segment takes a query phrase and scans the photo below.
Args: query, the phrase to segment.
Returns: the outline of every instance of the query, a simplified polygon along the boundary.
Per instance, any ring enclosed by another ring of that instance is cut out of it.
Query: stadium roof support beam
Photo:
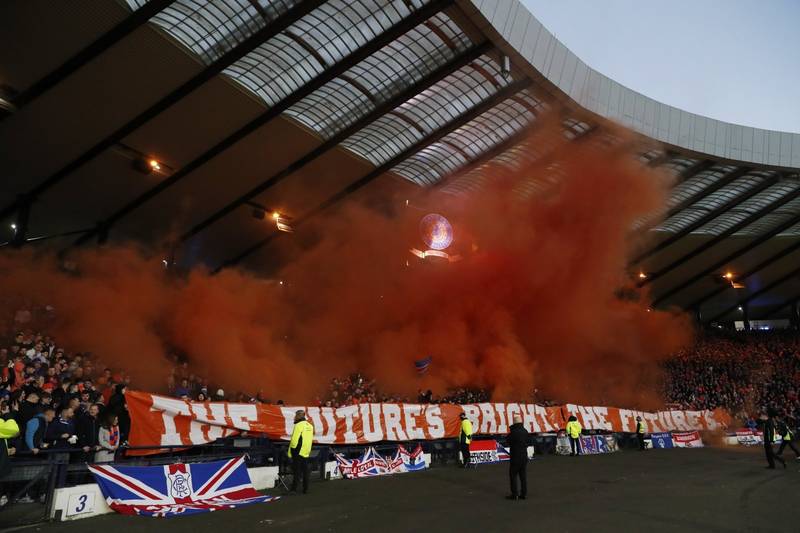
[[[12,104],[17,111],[24,107],[91,61],[146,23],[154,16],[174,2],[176,0],[151,0],[140,8],[134,11],[110,30],[82,49],[58,67],[40,79],[11,99]]]
[[[361,178],[348,185],[311,210],[292,221],[292,226],[296,229],[303,224],[389,171],[398,164],[433,143],[438,141],[453,131],[461,127],[490,109],[497,104],[513,96],[527,87],[531,84],[530,79],[524,78],[506,86],[493,95],[463,114],[423,138],[373,170]],[[215,274],[224,268],[235,265],[273,240],[278,234],[273,232],[244,250],[236,256],[226,261],[214,270]]]
[[[733,260],[741,256],[759,246],[771,238],[799,223],[800,223],[800,215],[793,217],[782,224],[757,238],[745,246],[733,252],[724,258],[691,277],[675,287],[660,295],[653,302],[654,307],[669,297],[684,289],[708,275],[716,271],[725,266]],[[797,192],[790,196],[797,196]]]
[[[23,196],[23,200],[19,200],[3,208],[0,212],[0,219],[8,216],[22,205],[21,201],[32,203],[40,195],[92,160],[149,121],[182,99],[264,42],[285,30],[289,26],[321,5],[326,0],[306,0],[280,16],[227,52],[196,75],[168,94],[122,126],[101,140],[89,149],[37,185]]]
[[[717,235],[709,241],[701,245],[672,262],[649,276],[636,284],[639,288],[663,276],[683,264],[687,261],[703,253],[767,214],[777,209],[783,205],[800,196],[800,189],[792,192],[752,213],[736,224]],[[675,293],[670,291],[670,295]],[[664,299],[661,296],[659,300]]]
[[[737,167],[729,172],[710,186],[699,191],[670,209],[667,213],[665,219],[671,218],[703,198],[730,184],[735,180],[750,172],[753,169],[749,167]],[[707,165],[696,165],[690,168],[701,166],[701,170],[692,173],[683,178],[684,173],[681,173],[681,183],[714,166],[713,162],[704,161],[700,163],[712,163]]]
[[[716,162],[706,159],[702,159],[679,173],[673,187],[677,186],[700,173],[714,166]],[[699,199],[702,194],[703,193],[694,195],[680,204],[668,210],[664,215],[663,220],[667,220]],[[645,226],[636,231],[644,233],[652,229],[658,225],[660,219],[653,217],[648,220]],[[656,168],[669,160],[666,151],[664,156],[657,157],[646,165],[649,167]],[[644,256],[644,254],[630,261],[629,265],[633,265],[641,261]],[[672,152],[671,156],[678,156]]]
[[[279,102],[198,156],[152,188],[146,191],[101,222],[101,225],[108,228],[127,215],[180,180],[278,116],[295,104],[410,30],[452,4],[453,0],[437,0],[414,12],[408,17],[400,21],[380,35],[327,69]],[[84,244],[94,236],[90,233],[80,237],[73,245],[78,246]]]
[[[777,253],[762,261],[744,273],[735,277],[734,280],[744,280],[752,276],[767,267],[794,252],[800,249],[800,240],[797,240],[795,243]],[[687,307],[691,308],[695,308],[726,290],[728,285],[715,289],[694,301]]]
[[[375,108],[374,110],[340,131],[313,150],[288,165],[278,172],[257,185],[249,191],[230,203],[223,207],[179,237],[178,241],[183,242],[195,235],[241,206],[246,204],[258,195],[304,167],[338,145],[352,135],[393,109],[411,99],[490,50],[493,46],[487,41],[464,52],[451,61],[389,100]]]
[[[733,201],[724,204],[710,211],[688,226],[665,239],[634,259],[633,263],[638,263],[673,244],[699,228],[712,221],[727,211],[734,208],[764,190],[778,182],[778,177],[765,180],[757,186],[736,197]],[[728,182],[718,187],[711,186],[716,190],[729,183],[735,179],[747,173],[750,170],[741,168],[733,172],[736,175],[730,179],[719,180]],[[715,191],[708,191],[708,195]],[[707,195],[700,195],[704,197]]]
[[[709,319],[709,322],[713,322],[718,320],[739,307],[743,307],[747,305],[756,298],[764,294],[778,286],[800,275],[800,267],[799,267],[771,282],[755,292],[740,300],[735,304],[731,306]]]

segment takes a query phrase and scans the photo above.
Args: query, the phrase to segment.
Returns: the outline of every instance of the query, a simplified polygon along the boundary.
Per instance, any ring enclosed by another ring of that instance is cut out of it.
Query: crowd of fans
[[[44,450],[73,450],[80,461],[107,461],[113,459],[115,451],[126,443],[131,424],[124,395],[130,380],[123,372],[100,364],[100,360],[87,353],[69,353],[58,345],[53,337],[29,331],[18,331],[0,345],[0,419],[14,419],[20,430],[19,437],[8,440],[8,454],[36,456]],[[666,402],[688,409],[728,408],[741,424],[771,407],[796,420],[800,418],[800,401],[797,392],[800,388],[800,340],[795,332],[708,333],[691,347],[676,354],[664,363],[666,377],[664,394]],[[430,390],[419,390],[415,399],[380,391],[375,381],[357,373],[346,377],[333,379],[325,396],[318,398],[315,404],[335,407],[366,402],[473,403],[489,401],[490,391],[471,388],[460,388],[436,394]],[[188,363],[176,358],[165,388],[172,396],[199,401],[273,402],[258,392],[254,396],[239,393],[227,396],[222,388],[212,387],[206,379],[193,374]],[[534,393],[529,401],[541,402],[542,398]]]
[[[395,394],[382,393],[378,389],[375,380],[368,379],[359,373],[355,373],[342,379],[336,377],[331,381],[325,400],[317,400],[317,404],[332,407],[340,407],[359,403],[382,402],[413,402],[429,404],[434,403],[466,404],[489,401],[490,392],[482,389],[461,387],[449,390],[441,395],[436,395],[430,390],[418,390],[416,398]]]
[[[772,408],[796,420],[800,418],[800,403],[797,392],[800,388],[800,336],[794,331],[755,331],[747,333],[710,332],[698,339],[692,347],[676,354],[664,363],[666,372],[665,399],[684,408],[703,409],[727,408],[738,420],[744,421],[757,416],[766,409]]]
[[[130,378],[107,367],[99,371],[92,356],[82,353],[68,353],[57,345],[54,338],[37,333],[19,332],[0,349],[0,417],[15,420],[21,434],[8,444],[7,454],[37,455],[48,450],[82,450],[81,459],[95,461],[109,461],[118,447],[127,439],[130,423],[124,396]]]

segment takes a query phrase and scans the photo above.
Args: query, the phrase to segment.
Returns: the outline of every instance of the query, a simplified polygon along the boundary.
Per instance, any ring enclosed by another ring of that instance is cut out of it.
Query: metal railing
[[[32,494],[41,506],[40,512],[28,513],[28,522],[48,521],[53,513],[55,489],[95,482],[87,467],[94,455],[79,449],[42,449],[35,455],[29,451],[20,451],[11,459],[12,471],[0,481],[8,497],[8,502],[0,508],[0,524],[10,508],[26,495]],[[112,462],[116,465],[147,466],[171,464],[177,462],[204,462],[222,460],[244,455],[248,467],[269,466],[278,467],[279,476],[290,474],[291,462],[287,457],[288,442],[255,437],[233,437],[200,446],[179,445],[125,446],[118,449]],[[355,445],[314,445],[309,463],[312,475],[321,480],[326,479],[326,462],[333,461],[335,452],[350,458],[360,457],[368,446],[374,447],[379,454],[392,456],[400,443],[412,452],[419,445],[430,455],[433,467],[459,461],[460,450],[457,439],[442,439],[403,442],[383,442]],[[539,455],[555,453],[555,434],[531,434],[529,441]],[[476,440],[493,439],[505,445],[505,437],[496,435],[476,435]],[[145,455],[140,452],[152,452]]]

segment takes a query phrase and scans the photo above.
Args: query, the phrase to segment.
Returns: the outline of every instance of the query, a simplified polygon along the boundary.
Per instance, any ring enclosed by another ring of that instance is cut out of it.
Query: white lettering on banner
[[[682,430],[686,430],[691,429],[687,425],[685,417],[683,411],[672,411],[673,419],[676,429]]]
[[[358,416],[358,405],[353,405],[336,409],[336,416],[345,420],[345,427],[344,438],[346,442],[357,442],[357,436],[353,429],[354,423],[354,417]]]
[[[687,421],[687,425],[689,429],[693,428],[700,427],[699,418],[700,420],[700,413],[696,411],[687,411],[686,414]]]
[[[703,417],[706,421],[709,430],[714,430],[720,427],[716,420],[713,416],[713,411],[708,410],[701,411]]]
[[[611,429],[611,424],[606,419],[607,409],[603,407],[589,407],[579,406],[578,411],[581,415],[584,421],[584,427],[595,429]]]
[[[480,433],[489,434],[497,433],[497,425],[495,417],[495,413],[492,404],[485,403],[478,404],[481,414],[481,421],[479,431]]]
[[[212,426],[204,422],[208,420],[206,404],[199,404],[190,404],[190,411],[196,419],[191,421],[190,425],[189,438],[190,442],[194,444],[201,444],[207,442],[207,432]]]
[[[631,432],[635,431],[635,425],[634,421],[636,416],[634,412],[630,410],[624,409],[620,409],[619,414],[623,430],[627,432]]]
[[[322,443],[333,443],[336,439],[336,419],[334,413],[334,409],[330,407],[322,407],[320,410],[325,423],[325,431],[317,440]]]
[[[499,422],[497,430],[498,433],[503,434],[508,433],[508,427],[506,419],[506,412],[504,408],[504,404],[495,404],[494,408],[499,418]]]
[[[631,432],[635,431],[637,415],[647,422],[648,432],[686,431],[724,427],[729,416],[726,412],[696,411],[647,412],[600,406],[582,406],[574,404],[546,407],[533,404],[501,403],[484,403],[461,405],[377,404],[351,405],[336,409],[315,407],[268,406],[220,402],[200,403],[148,394],[145,400],[138,398],[130,404],[136,417],[135,445],[156,444],[179,446],[208,443],[224,436],[243,432],[263,432],[274,438],[288,439],[294,428],[294,410],[305,409],[309,420],[314,427],[315,441],[319,443],[360,443],[386,440],[433,439],[457,436],[460,426],[458,415],[462,411],[472,423],[475,434],[505,434],[515,415],[520,415],[525,426],[533,433],[549,432],[562,428],[568,414],[577,416],[584,428]]]
[[[223,427],[215,423],[214,417],[209,416],[207,409],[207,404],[190,404],[190,410],[196,419],[191,421],[189,425],[189,441],[193,444],[202,444],[210,442],[222,437],[225,432]],[[224,410],[224,404],[214,404],[217,405],[222,405]]]
[[[659,412],[658,415],[659,424],[664,428],[674,427],[673,426],[672,418],[670,412],[666,411],[667,412]]]
[[[523,420],[523,424],[529,432],[540,432],[541,429],[536,418],[536,411],[535,406],[531,405],[521,405],[521,413]]]
[[[542,429],[549,432],[557,429],[551,424],[548,418],[546,409],[542,406],[538,405],[534,405],[533,410],[537,417],[537,422],[539,418],[542,420],[543,425]]]
[[[251,427],[250,421],[256,422],[258,418],[257,406],[253,404],[229,404],[228,415],[234,427],[241,428],[247,428]]]
[[[565,406],[570,416],[575,416],[580,420],[582,419],[581,418],[579,410],[577,405],[572,404],[568,404]],[[587,424],[581,424],[584,426]]]
[[[364,438],[367,442],[375,442],[384,440],[384,433],[380,423],[381,409],[381,404],[362,404],[360,408],[361,410],[362,427]]]
[[[648,426],[648,432],[657,431],[663,431],[663,428],[660,427],[658,423],[658,418],[657,413],[643,413],[642,418],[647,422]]]
[[[294,412],[299,409],[296,407],[289,407],[285,406],[280,408],[281,412],[284,419],[284,434],[281,438],[285,440],[289,439],[291,434],[293,430],[294,422]],[[315,427],[315,433],[317,430]]]
[[[475,425],[480,421],[481,417],[481,413],[480,409],[477,405],[471,404],[466,404],[461,406],[467,418]],[[473,431],[480,429],[476,426],[473,427]],[[460,425],[459,427],[459,433],[460,431]]]
[[[306,415],[308,420],[312,425],[314,429],[314,439],[318,442],[325,442],[320,439],[324,438],[325,430],[325,426],[320,411],[320,407],[308,407],[306,410]],[[294,413],[292,413],[292,424],[289,429],[288,434],[291,435],[294,424]],[[293,411],[300,410],[293,407]]]
[[[505,415],[506,414],[507,421],[513,424],[513,418],[515,414],[522,416],[521,407],[517,404],[511,403],[506,405]],[[523,425],[527,427],[530,432],[530,428],[526,422],[525,417],[523,417]]]
[[[382,404],[386,428],[386,439],[392,441],[404,441],[408,440],[402,428],[402,414],[399,406],[395,404]]]
[[[425,408],[425,415],[429,433],[431,439],[437,439],[444,438],[445,434],[445,427],[441,415],[441,410],[439,406],[433,405]]]
[[[160,444],[166,446],[183,444],[180,433],[178,433],[175,423],[175,416],[179,415],[184,416],[191,417],[189,406],[186,401],[160,396],[153,396],[152,411],[161,411],[164,425],[164,434],[162,434]]]
[[[421,440],[425,439],[425,434],[423,429],[416,427],[416,417],[419,416],[421,409],[421,405],[409,404],[403,404],[404,418],[405,424],[406,426],[408,439],[415,440]]]

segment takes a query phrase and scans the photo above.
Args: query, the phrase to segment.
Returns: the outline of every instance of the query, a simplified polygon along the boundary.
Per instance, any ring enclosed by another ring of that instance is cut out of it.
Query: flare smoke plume
[[[59,321],[54,335],[70,350],[88,351],[130,372],[137,387],[164,389],[167,349],[185,352],[196,370],[222,386],[295,402],[308,401],[334,377],[358,370],[376,379],[382,389],[405,394],[427,387],[439,393],[452,386],[488,387],[496,400],[527,400],[535,387],[547,396],[564,401],[651,405],[658,397],[658,361],[690,341],[692,327],[681,314],[648,310],[647,296],[620,298],[620,289],[630,286],[625,264],[632,251],[631,229],[635,220],[662,209],[669,185],[666,177],[636,164],[624,141],[601,148],[602,139],[566,144],[556,128],[542,128],[524,143],[523,153],[549,146],[548,154],[513,171],[497,166],[479,171],[482,191],[461,197],[428,190],[388,215],[354,200],[302,227],[303,232],[316,232],[319,237],[270,278],[286,280],[284,285],[240,270],[226,270],[215,276],[199,269],[179,277],[167,275],[159,255],[149,255],[132,246],[75,252],[76,272],[65,271],[52,254],[27,251],[0,254],[0,291],[8,306],[26,301],[54,305]],[[456,229],[452,250],[464,258],[456,263],[420,261],[408,249],[423,246],[416,225],[427,211],[445,214]],[[434,359],[426,377],[417,377],[412,362],[430,355]]]

